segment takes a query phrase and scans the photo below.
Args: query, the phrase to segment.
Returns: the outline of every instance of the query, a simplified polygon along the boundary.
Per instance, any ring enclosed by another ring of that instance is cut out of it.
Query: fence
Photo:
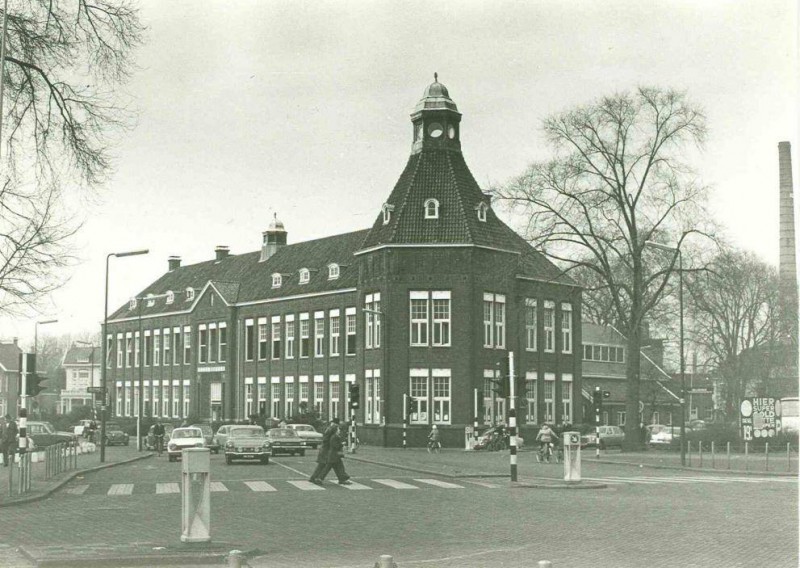
[[[10,498],[30,492],[33,478],[34,463],[44,462],[43,466],[37,468],[40,477],[44,480],[48,480],[64,472],[77,469],[79,448],[76,443],[58,443],[36,451],[16,454],[8,470],[7,494]]]
[[[710,442],[692,442],[690,439],[687,443],[686,466],[707,467],[710,459],[710,469],[718,469],[718,463],[724,460],[724,468],[721,463],[719,469],[732,469],[732,461],[737,463],[735,469],[747,471],[758,471],[793,472],[793,464],[797,465],[797,460],[793,458],[792,444],[787,442],[784,447],[774,444],[771,451],[769,442],[764,442],[762,451],[745,441],[739,452],[732,453],[730,442],[725,443],[724,454],[720,453],[714,441]]]

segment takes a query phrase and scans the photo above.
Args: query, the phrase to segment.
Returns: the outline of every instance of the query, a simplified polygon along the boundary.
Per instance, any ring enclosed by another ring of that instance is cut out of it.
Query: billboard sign
[[[755,397],[744,399],[740,406],[740,410],[743,439],[747,441],[760,438],[770,438],[776,436],[781,428],[781,405],[780,400],[772,397]]]

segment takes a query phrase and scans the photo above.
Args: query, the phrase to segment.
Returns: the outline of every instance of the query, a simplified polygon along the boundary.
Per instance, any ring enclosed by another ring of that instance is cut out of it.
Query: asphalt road
[[[269,465],[249,464],[225,465],[223,456],[212,456],[212,540],[261,552],[249,564],[273,568],[303,566],[372,567],[381,554],[391,554],[400,568],[408,566],[439,567],[529,567],[546,558],[556,567],[598,567],[749,566],[794,567],[798,565],[798,495],[796,479],[632,468],[618,465],[584,464],[583,477],[605,483],[606,489],[588,490],[515,488],[502,478],[453,478],[346,460],[348,472],[356,483],[349,487],[338,486],[332,473],[323,489],[304,482],[315,465],[315,451],[304,457],[276,457]],[[134,543],[167,547],[179,541],[181,528],[180,463],[170,463],[162,456],[104,470],[77,478],[45,501],[6,510],[0,520],[0,549],[23,545],[31,548],[60,546],[77,551],[95,545],[123,547]],[[560,465],[522,466],[558,477]],[[9,553],[5,566],[22,561]]]

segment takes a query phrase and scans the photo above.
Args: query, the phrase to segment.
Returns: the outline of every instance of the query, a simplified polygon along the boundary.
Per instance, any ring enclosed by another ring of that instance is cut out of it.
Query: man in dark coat
[[[329,471],[333,468],[337,476],[340,484],[350,484],[353,482],[348,481],[349,477],[344,470],[340,454],[343,446],[341,438],[339,434],[339,418],[334,418],[329,426],[323,434],[322,444],[319,449],[317,457],[317,467],[308,480],[320,486]]]
[[[15,421],[7,414],[5,417],[6,424],[2,432],[2,437],[0,440],[0,445],[2,446],[3,462],[6,467],[13,461],[17,448],[17,439],[18,429]]]

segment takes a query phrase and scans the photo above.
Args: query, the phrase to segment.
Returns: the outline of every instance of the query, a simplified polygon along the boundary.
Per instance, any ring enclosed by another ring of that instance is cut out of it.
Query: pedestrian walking
[[[13,460],[17,450],[17,438],[18,430],[16,422],[12,419],[10,415],[6,414],[5,419],[6,423],[3,429],[2,436],[0,439],[0,444],[2,445],[3,463],[6,468]]]
[[[339,418],[334,418],[330,423],[323,434],[322,443],[320,446],[316,460],[317,464],[315,470],[308,480],[318,485],[322,485],[322,481],[330,468],[327,467],[328,456],[330,449],[330,439],[334,432],[338,429],[339,423]]]

